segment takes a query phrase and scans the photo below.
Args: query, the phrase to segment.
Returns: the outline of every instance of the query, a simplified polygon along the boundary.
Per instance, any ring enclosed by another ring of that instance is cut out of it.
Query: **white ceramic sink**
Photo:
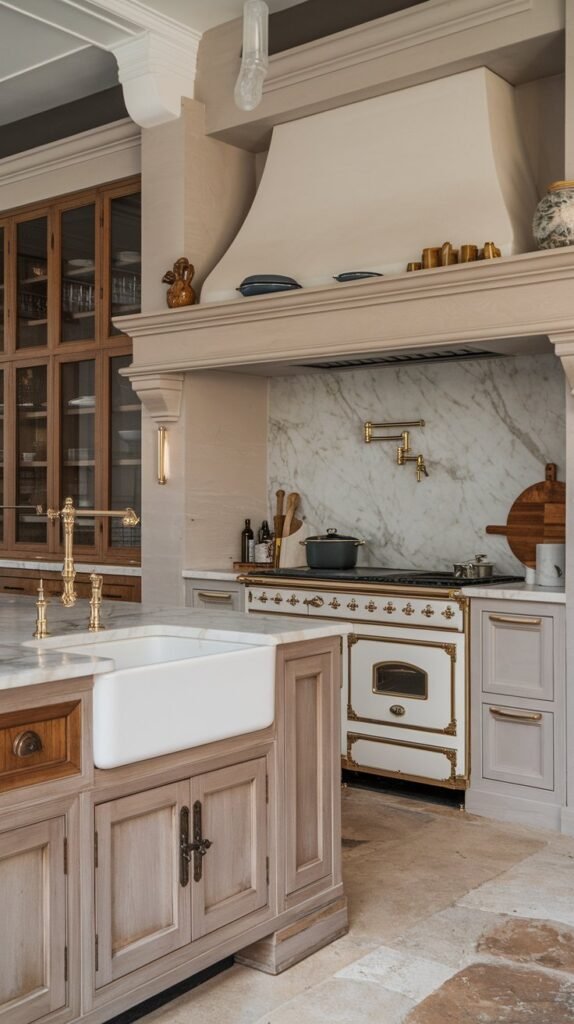
[[[94,683],[94,764],[100,768],[111,768],[171,752],[262,729],[270,725],[274,718],[275,647],[178,635],[153,634],[121,636],[121,630],[115,630],[113,637],[84,635],[42,641],[42,650],[47,647],[71,654],[83,654],[114,660],[116,670],[96,675]]]

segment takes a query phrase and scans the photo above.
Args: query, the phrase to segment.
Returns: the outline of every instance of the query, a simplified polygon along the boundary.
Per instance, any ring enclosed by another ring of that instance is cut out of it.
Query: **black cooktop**
[[[283,568],[258,571],[250,574],[271,579],[285,579],[347,582],[351,583],[368,582],[381,584],[435,588],[457,588],[465,586],[503,584],[523,582],[524,577],[509,575],[493,575],[487,578],[477,579],[462,579],[446,571],[420,571],[388,569],[384,567],[358,567],[354,569],[342,570],[312,569],[308,568]]]

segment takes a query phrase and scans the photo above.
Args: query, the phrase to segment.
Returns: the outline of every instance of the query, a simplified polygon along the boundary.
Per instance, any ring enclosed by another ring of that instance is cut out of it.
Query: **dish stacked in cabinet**
[[[466,808],[472,812],[531,825],[561,829],[561,807],[565,802],[566,763],[565,744],[565,608],[559,604],[472,599],[471,604],[471,722],[471,785],[466,798]]]

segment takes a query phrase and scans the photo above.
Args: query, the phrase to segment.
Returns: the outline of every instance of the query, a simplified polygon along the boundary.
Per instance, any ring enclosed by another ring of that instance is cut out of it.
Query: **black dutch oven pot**
[[[336,529],[328,529],[325,535],[315,536],[310,537],[300,543],[306,547],[307,565],[313,569],[350,569],[356,567],[358,548],[365,542],[354,537],[339,535]]]

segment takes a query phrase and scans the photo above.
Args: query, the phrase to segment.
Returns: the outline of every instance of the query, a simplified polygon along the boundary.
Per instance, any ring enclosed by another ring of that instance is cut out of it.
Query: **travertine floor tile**
[[[421,1001],[438,988],[454,974],[456,970],[436,961],[395,950],[385,946],[382,946],[339,971],[334,977],[360,981],[372,981],[382,985],[389,990],[406,996],[416,1002]]]
[[[270,1013],[259,1017],[254,1024],[359,1024],[400,1024],[413,1007],[413,1001],[402,995],[392,992],[380,985],[368,981],[358,982],[353,980],[335,979],[323,983],[319,986]]]
[[[547,919],[574,926],[574,901],[572,897],[574,878],[574,841],[570,841],[559,848],[543,850],[459,899],[459,905],[505,914],[538,919]]]
[[[445,910],[425,918],[409,929],[393,942],[393,948],[422,957],[428,957],[450,967],[453,973],[477,959],[477,947],[484,933],[494,929],[501,923],[505,923],[508,918],[477,910],[458,906],[450,906]]]
[[[516,962],[537,964],[552,969],[568,972],[574,975],[574,929],[545,921],[518,919],[506,919],[501,923],[484,933],[477,946],[478,952],[486,956],[505,958]]]

